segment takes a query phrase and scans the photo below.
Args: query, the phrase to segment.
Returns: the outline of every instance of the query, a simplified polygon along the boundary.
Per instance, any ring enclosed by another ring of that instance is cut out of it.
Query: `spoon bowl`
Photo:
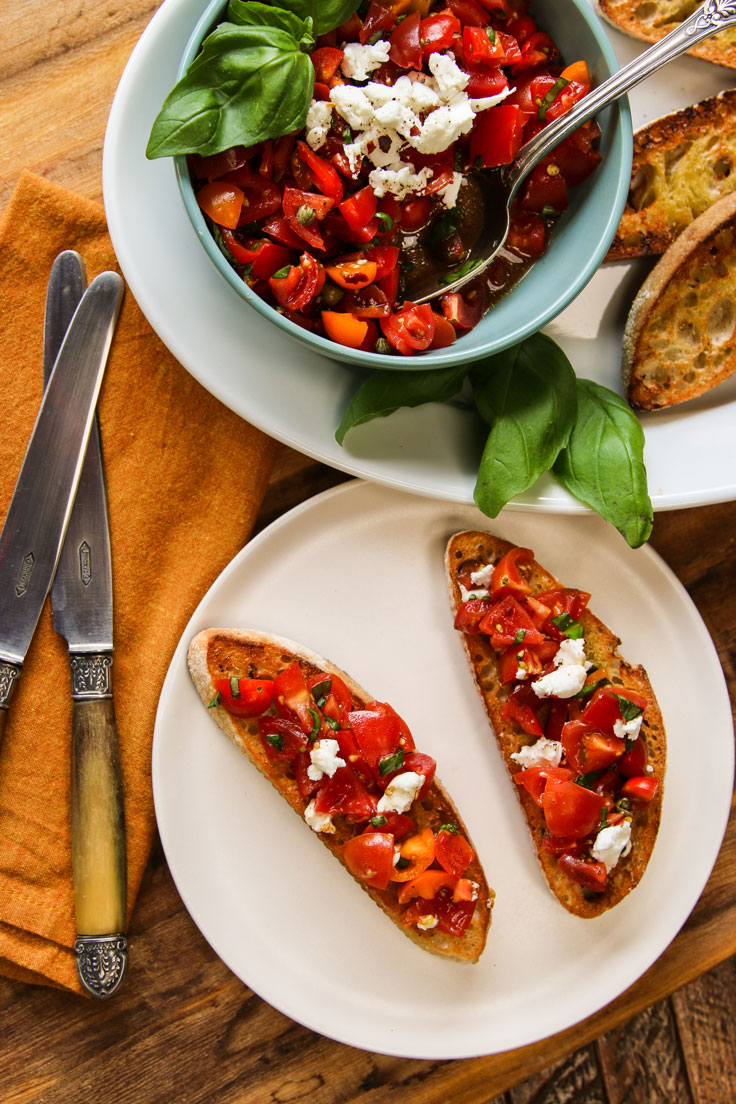
[[[469,252],[455,279],[439,282],[431,276],[412,288],[412,300],[419,303],[425,302],[442,293],[455,292],[477,276],[495,259],[509,232],[511,203],[528,174],[548,153],[580,126],[644,79],[706,38],[729,27],[736,26],[736,0],[707,0],[674,30],[580,100],[571,110],[548,125],[521,149],[515,160],[506,165],[477,170],[471,176],[480,188],[483,197],[484,223],[481,233]]]

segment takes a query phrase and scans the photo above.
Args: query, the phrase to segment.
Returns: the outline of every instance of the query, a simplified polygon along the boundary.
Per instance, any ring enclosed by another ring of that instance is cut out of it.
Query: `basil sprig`
[[[218,153],[237,145],[248,146],[302,129],[312,97],[314,68],[308,55],[315,45],[315,37],[340,25],[358,8],[358,0],[282,0],[277,4],[260,3],[255,0],[230,0],[226,18],[204,40],[199,54],[166,99],[153,124],[146,151],[149,158],[196,153],[204,156]]]
[[[538,333],[511,348],[468,366],[407,372],[377,371],[365,380],[352,396],[335,435],[342,445],[349,430],[375,418],[387,416],[402,407],[415,407],[428,402],[446,402],[458,395],[469,375],[476,411],[489,427],[474,493],[476,503],[487,516],[494,517],[515,496],[530,488],[543,472],[550,470],[569,491],[615,526],[633,548],[644,544],[651,532],[653,516],[643,459],[643,432],[635,415],[619,395],[589,380],[577,379],[564,351],[549,337]]]

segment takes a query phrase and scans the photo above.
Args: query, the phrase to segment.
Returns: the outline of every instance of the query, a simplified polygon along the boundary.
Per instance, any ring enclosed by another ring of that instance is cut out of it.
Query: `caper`
[[[300,225],[305,227],[311,225],[316,219],[316,214],[313,208],[307,204],[302,204],[298,209],[296,215],[297,220]]]
[[[320,295],[320,300],[325,307],[335,307],[342,301],[344,294],[343,290],[334,284],[326,283]]]
[[[380,336],[375,340],[374,350],[376,353],[385,354],[393,354],[395,350],[392,344],[384,336]]]

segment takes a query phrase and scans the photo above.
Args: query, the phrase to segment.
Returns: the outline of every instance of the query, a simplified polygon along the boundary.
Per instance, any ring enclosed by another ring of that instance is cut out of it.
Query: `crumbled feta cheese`
[[[441,197],[442,203],[448,208],[454,208],[457,204],[459,191],[464,179],[463,174],[457,172],[453,172],[453,180],[443,188],[439,190],[437,194]]]
[[[503,101],[509,95],[516,90],[511,87],[507,87],[497,94],[493,96],[474,99],[469,100],[473,113],[477,114]]]
[[[371,72],[389,60],[390,42],[380,40],[373,44],[348,43],[344,48],[344,56],[340,66],[343,73],[346,77],[358,81],[365,81]]]
[[[306,120],[306,142],[314,150],[319,149],[325,142],[331,123],[333,109],[331,102],[313,100],[308,110]]]
[[[372,124],[374,113],[374,107],[367,93],[368,86],[361,88],[347,84],[341,84],[331,89],[330,98],[340,115],[355,129],[364,129]]]
[[[582,688],[587,677],[587,671],[591,664],[585,660],[584,639],[566,639],[562,641],[554,658],[555,669],[531,683],[532,688],[537,697],[543,698],[547,697],[568,698],[575,696]]]
[[[617,719],[614,722],[613,729],[615,736],[631,741],[635,741],[639,736],[642,723],[642,716],[641,714],[628,721]]]
[[[438,923],[438,917],[432,914],[419,917],[416,923],[417,928],[423,931],[430,930],[436,927]]]
[[[428,66],[437,84],[439,91],[445,94],[464,90],[470,78],[459,68],[453,58],[439,52],[435,52],[429,55]]]
[[[592,857],[604,864],[608,874],[617,864],[620,857],[625,857],[631,851],[631,823],[626,819],[617,824],[600,829],[591,850]]]
[[[381,814],[389,812],[405,813],[410,808],[424,782],[423,776],[413,771],[406,771],[394,777],[389,783],[377,804],[377,812]]]
[[[415,173],[411,165],[398,162],[401,168],[374,168],[369,175],[369,183],[376,196],[380,198],[389,193],[400,200],[414,192],[422,191],[429,182],[432,176],[432,170],[425,167],[419,173]]]
[[[468,590],[460,583],[461,597],[463,602],[475,597],[484,597],[488,596],[495,564],[490,563],[475,571],[471,572],[470,579],[472,586],[472,590]],[[462,181],[462,174],[453,174],[459,176]]]
[[[524,769],[529,767],[536,763],[543,763],[558,767],[561,761],[563,752],[562,743],[545,737],[540,737],[535,744],[523,747],[518,752],[512,753],[510,757]]]
[[[321,833],[332,834],[336,831],[330,815],[317,812],[315,808],[315,799],[312,799],[305,809],[304,818],[308,825],[316,832]]]
[[[475,902],[478,898],[479,894],[479,885],[475,882],[471,881],[470,884],[472,887],[471,897],[470,900]]]
[[[310,750],[310,764],[307,769],[307,776],[314,781],[320,781],[325,774],[331,778],[337,769],[346,765],[345,760],[339,757],[339,744],[337,740],[329,738],[318,740]]]

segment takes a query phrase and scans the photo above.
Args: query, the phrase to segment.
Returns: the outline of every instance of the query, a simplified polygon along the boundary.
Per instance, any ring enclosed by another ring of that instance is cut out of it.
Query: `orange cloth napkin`
[[[141,881],[155,829],[150,773],[153,726],[160,690],[173,652],[189,618],[207,588],[247,539],[264,494],[277,444],[222,406],[177,363],[153,332],[127,289],[98,406],[108,486],[114,592],[114,688],[124,786],[127,835],[129,916]],[[70,843],[70,680],[65,641],[54,632],[47,602],[13,698],[0,755],[0,975],[80,991],[72,947],[75,935]],[[55,256],[64,249],[75,248],[85,261],[89,279],[116,265],[102,208],[27,172],[21,177],[0,226],[0,522],[4,519],[42,394],[42,338],[46,282]]]

